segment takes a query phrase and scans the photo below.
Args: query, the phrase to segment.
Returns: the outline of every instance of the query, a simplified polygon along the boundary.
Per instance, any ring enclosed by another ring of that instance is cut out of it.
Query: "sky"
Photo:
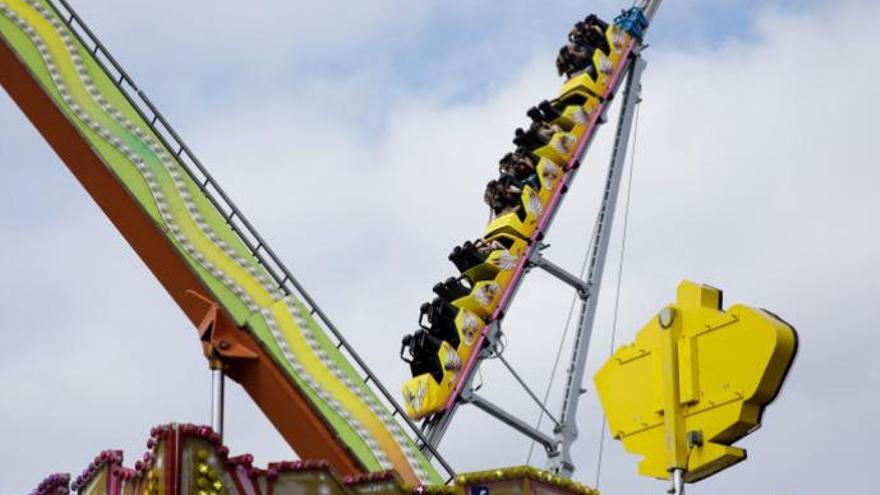
[[[607,0],[588,2],[467,1],[269,2],[261,3],[80,0],[76,7],[391,390],[409,375],[396,356],[400,336],[414,328],[420,302],[429,298],[432,284],[454,273],[446,255],[452,246],[479,234],[488,216],[481,195],[516,127],[526,124],[525,109],[558,90],[553,57],[572,22],[592,11],[611,18],[623,5]],[[880,234],[875,226],[880,207],[872,118],[880,112],[875,87],[880,68],[872,43],[880,6],[869,0],[824,1],[680,0],[663,3],[651,32],[638,124],[622,198],[631,197],[624,251],[621,215],[615,226],[588,364],[590,376],[608,356],[612,342],[625,343],[673,296],[679,280],[689,279],[725,289],[725,302],[767,308],[791,323],[800,333],[800,352],[783,391],[765,415],[763,428],[738,444],[748,450],[749,460],[688,489],[691,494],[867,492],[880,458],[875,444],[880,432],[880,362],[872,355],[877,345]],[[130,464],[141,455],[150,427],[167,421],[209,423],[210,376],[192,326],[5,93],[0,93],[0,233],[0,295],[5,327],[0,337],[0,495],[25,494],[50,472],[78,472],[103,448],[123,448]],[[539,393],[547,386],[572,297],[571,290],[539,271],[531,271],[505,321],[506,357]],[[595,216],[614,129],[604,126],[549,235],[547,257],[574,271],[580,266]],[[600,466],[597,461],[602,414],[589,380],[578,418],[577,477],[606,493],[659,494],[667,485],[636,475],[636,459],[607,437]],[[523,464],[529,441],[472,408],[463,407],[441,449],[458,471]],[[238,386],[229,384],[226,441],[234,453],[252,452],[260,464],[295,456]],[[532,422],[539,412],[497,362],[484,366],[482,394]],[[550,410],[559,408],[561,376],[551,389]],[[620,289],[616,331],[614,311],[618,281]],[[545,459],[536,452],[530,462],[541,467]]]

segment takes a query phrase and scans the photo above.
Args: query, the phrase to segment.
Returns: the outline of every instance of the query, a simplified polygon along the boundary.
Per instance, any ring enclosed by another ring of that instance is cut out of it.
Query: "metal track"
[[[506,313],[525,277],[525,270],[520,277],[512,281],[513,287],[508,297],[502,302],[498,320],[492,321],[485,341],[488,345],[483,348],[477,361],[467,377],[462,390],[470,388],[473,378],[477,373],[481,361],[489,356],[493,341],[497,338],[499,323]],[[426,419],[423,426],[431,443],[424,446],[426,453],[437,447],[445,434],[457,408],[461,404],[457,403],[448,410],[434,415]],[[565,191],[569,189],[579,170],[581,162],[588,152],[598,132],[598,124],[606,120],[608,111],[611,105],[611,96],[607,101],[603,102],[602,113],[598,116],[597,125],[588,135],[579,155],[574,161],[577,165],[568,176],[567,180],[562,186]],[[554,208],[546,213],[549,217],[523,256],[526,260],[531,260],[540,249],[540,240],[545,236],[553,222],[566,195],[562,195]],[[624,66],[620,69],[620,75],[614,83],[610,95],[616,94],[624,79],[624,75],[630,71],[635,59],[631,57],[623,62]]]
[[[582,296],[578,330],[575,335],[571,358],[559,421],[560,425],[555,429],[556,439],[559,443],[560,450],[548,459],[548,468],[559,474],[569,477],[573,474],[575,467],[570,451],[571,446],[577,438],[576,416],[580,397],[584,392],[582,388],[595,315],[598,303],[606,258],[612,230],[617,201],[635,110],[639,102],[641,75],[646,63],[638,54],[634,59],[628,73],[612,154],[608,169],[602,204],[597,216],[594,233],[590,248],[591,255],[587,266],[586,291]]]
[[[534,237],[534,241],[526,251],[525,256],[533,266],[539,266],[563,281],[575,287],[581,295],[582,307],[578,333],[576,337],[560,421],[555,429],[556,439],[561,450],[554,451],[548,448],[549,467],[560,474],[571,476],[573,469],[569,452],[570,446],[577,437],[577,429],[574,425],[597,299],[620,177],[620,169],[625,156],[632,116],[638,97],[641,73],[645,64],[640,55],[643,45],[637,40],[609,94],[608,100],[604,102],[599,122],[605,122],[611,99],[618,91],[626,74],[627,84],[601,207],[591,242],[592,255],[589,266],[589,275],[586,281],[581,281],[542,257],[540,241],[547,232],[561,205],[563,198],[548,212],[549,218]],[[525,272],[512,282],[513,286],[508,297],[502,303],[497,319],[491,323],[484,344],[470,373],[464,380],[462,395],[472,396],[471,384],[482,360],[490,357],[492,348],[500,332],[500,321],[504,316],[525,276]],[[432,415],[422,423],[430,442],[422,446],[426,454],[432,452],[437,447],[444,436],[461,401],[453,404],[448,410]],[[649,22],[653,19],[662,0],[640,0],[639,6]],[[589,149],[597,132],[595,127],[587,137],[587,141],[575,161],[578,166]],[[577,166],[568,177],[563,186],[567,190],[577,174]],[[571,393],[576,388],[578,393]]]
[[[318,318],[336,339],[336,347],[346,352],[361,372],[364,383],[373,383],[373,387],[393,410],[392,418],[400,416],[407,427],[446,471],[450,480],[455,476],[455,472],[445,459],[429,444],[428,439],[384,386],[340,331],[312,298],[209,172],[145,93],[124,69],[66,0],[46,0],[82,44],[92,52],[96,61],[107,74],[132,106],[165,146],[174,153],[178,161],[214,206],[224,215],[226,222],[243,242],[251,253],[286,294],[298,297],[309,307],[310,313]]]

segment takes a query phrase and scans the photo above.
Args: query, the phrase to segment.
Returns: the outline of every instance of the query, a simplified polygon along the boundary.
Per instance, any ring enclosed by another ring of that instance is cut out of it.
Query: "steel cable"
[[[612,332],[610,342],[609,357],[613,354],[616,341],[620,296],[625,256],[632,187],[637,142],[641,100],[638,100],[636,109],[633,132],[633,143],[631,149],[629,173],[623,220],[622,233],[616,290],[612,324]],[[600,437],[597,458],[595,489],[599,489],[602,462],[604,450],[605,431],[607,418],[603,411],[600,432]]]

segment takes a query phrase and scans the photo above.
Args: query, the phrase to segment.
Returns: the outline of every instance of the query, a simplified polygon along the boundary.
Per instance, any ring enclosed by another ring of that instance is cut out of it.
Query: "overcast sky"
[[[593,10],[611,18],[622,5],[612,1],[547,3],[394,0],[255,3],[81,0],[74,4],[126,67],[392,390],[409,375],[396,356],[400,336],[414,327],[419,304],[430,297],[430,286],[454,272],[445,258],[451,246],[479,234],[487,216],[480,194],[528,106],[558,90],[552,58],[572,22]],[[783,392],[765,415],[764,427],[743,442],[750,460],[689,489],[694,494],[869,493],[880,461],[876,441],[880,432],[878,305],[880,169],[874,155],[879,68],[874,33],[880,22],[880,5],[870,0],[836,2],[671,0],[662,6],[652,32],[636,143],[628,237],[622,276],[617,342],[629,341],[650,316],[674,298],[676,285],[683,277],[723,288],[726,304],[744,303],[773,310],[799,329],[800,353]],[[194,329],[5,93],[0,98],[0,209],[3,328],[0,343],[0,495],[24,494],[52,471],[79,472],[101,448],[124,448],[130,464],[141,455],[150,426],[168,421],[209,423],[210,378]],[[537,390],[547,385],[572,292],[542,273],[532,271],[505,323],[508,357]],[[550,234],[548,258],[577,271],[591,230],[613,128],[604,128]],[[458,471],[523,464],[530,446],[524,438],[470,408],[463,408],[442,447]],[[253,452],[261,463],[295,456],[237,385],[229,390],[226,440],[233,452]],[[636,460],[611,440],[606,445],[599,486],[605,494],[661,494],[666,484],[637,477]],[[609,355],[622,222],[617,222],[588,365],[594,371]],[[601,412],[589,382],[579,417],[581,438],[575,449],[579,480],[595,484]],[[491,362],[483,371],[484,395],[533,421],[538,411],[499,366]],[[558,386],[550,406],[558,408]]]

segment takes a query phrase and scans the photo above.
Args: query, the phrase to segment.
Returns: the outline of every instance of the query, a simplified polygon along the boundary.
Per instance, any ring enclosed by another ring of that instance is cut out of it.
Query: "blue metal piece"
[[[649,22],[641,8],[637,7],[633,7],[628,10],[622,12],[620,15],[616,17],[614,22],[617,25],[641,42],[643,37],[644,31],[648,26]]]

